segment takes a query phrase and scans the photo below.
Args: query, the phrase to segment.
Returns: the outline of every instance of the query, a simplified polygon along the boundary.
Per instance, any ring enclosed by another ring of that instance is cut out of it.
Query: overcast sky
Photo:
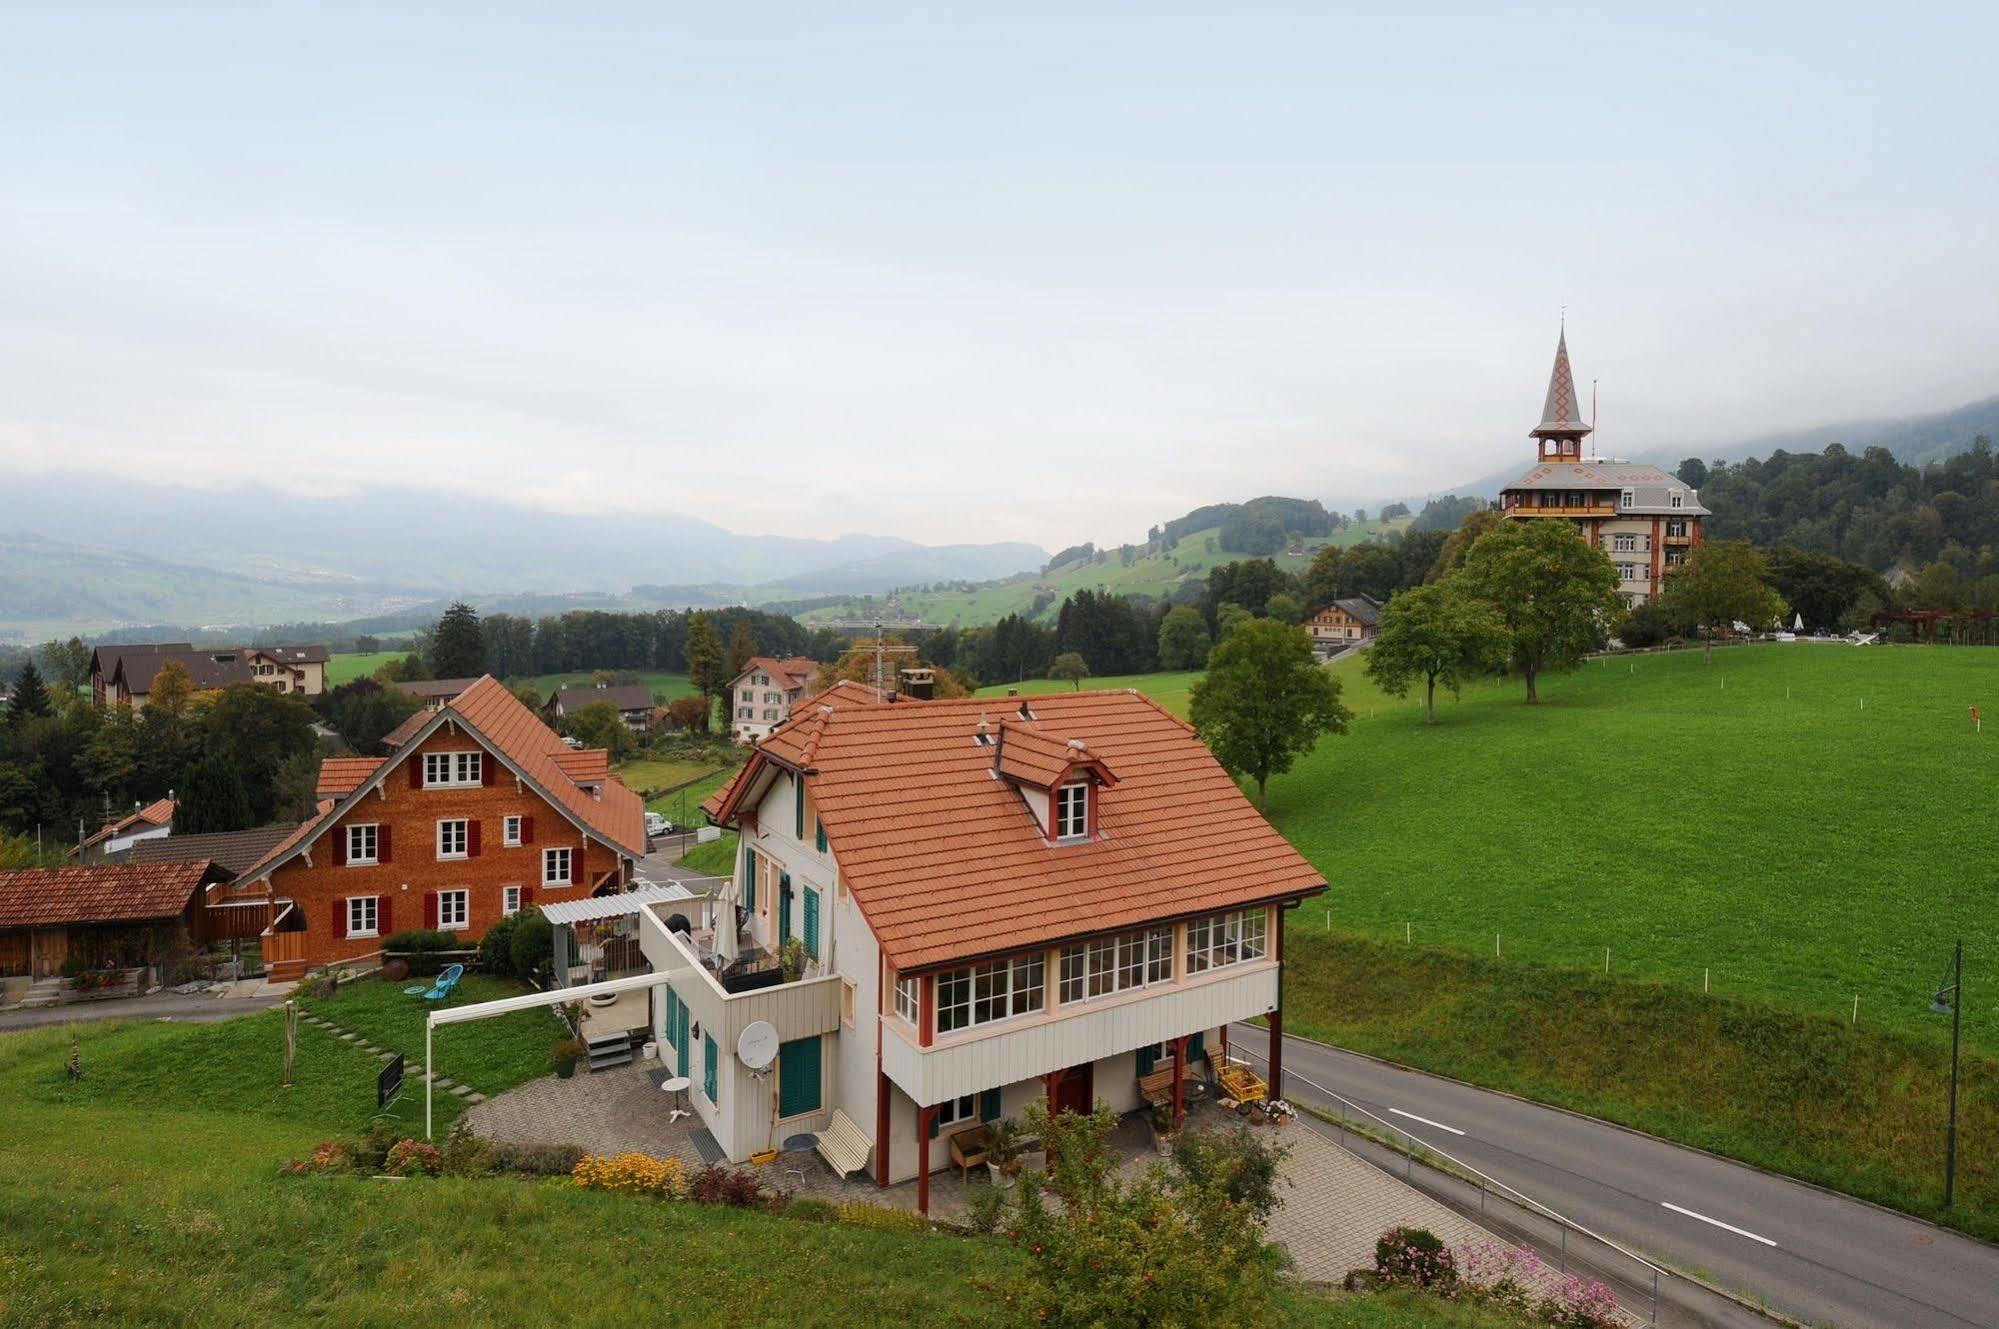
[[[1999,392],[1999,143],[1992,6],[1633,6],[1629,17],[1299,7],[722,5],[252,6],[66,5],[0,9],[0,506],[6,468],[70,469],[217,485],[254,478],[306,490],[390,482],[480,492],[568,510],[685,510],[747,533],[889,532],[931,542],[1125,540],[1197,503],[1275,492],[1350,502],[1446,487],[1526,458],[1564,304],[1580,389],[1599,378],[1605,451],[1687,446],[1848,417],[1930,411]]]

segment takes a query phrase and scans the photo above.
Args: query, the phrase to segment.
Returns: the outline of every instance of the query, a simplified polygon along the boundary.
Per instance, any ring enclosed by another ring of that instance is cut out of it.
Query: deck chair
[[[439,973],[435,983],[423,996],[426,1001],[444,1001],[448,998],[464,974],[464,966],[460,964],[452,964]]]

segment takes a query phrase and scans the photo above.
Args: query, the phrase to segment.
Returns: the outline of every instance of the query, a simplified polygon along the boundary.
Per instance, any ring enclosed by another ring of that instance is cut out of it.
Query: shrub
[[[378,1122],[368,1128],[354,1148],[355,1166],[371,1172],[380,1172],[383,1168],[388,1152],[401,1138],[394,1125],[384,1122]]]
[[[381,949],[386,952],[422,953],[460,949],[459,941],[456,933],[430,929],[405,929],[392,934],[382,944]]]
[[[587,1046],[576,1038],[562,1038],[551,1043],[550,1052],[551,1059],[556,1062],[573,1061],[582,1057],[587,1052]]]
[[[388,1150],[382,1169],[391,1176],[435,1176],[439,1174],[442,1162],[440,1152],[435,1146],[412,1139],[402,1139]]]
[[[510,970],[517,976],[526,979],[547,971],[552,961],[553,951],[552,926],[538,910],[517,915],[509,943]]]
[[[572,1183],[581,1188],[604,1190],[619,1194],[667,1199],[680,1197],[687,1190],[682,1165],[678,1159],[659,1159],[640,1152],[628,1152],[610,1156],[585,1155],[572,1170]]]
[[[442,1151],[441,1170],[445,1176],[484,1176],[494,1171],[493,1149],[487,1142],[473,1133],[465,1121],[461,1119],[453,1128]]]
[[[709,1164],[698,1170],[687,1182],[686,1195],[699,1204],[746,1208],[770,1207],[779,1197],[765,1189],[753,1173],[719,1164]]]
[[[531,1177],[567,1177],[573,1175],[577,1166],[586,1155],[579,1147],[568,1145],[499,1143],[492,1146],[490,1157],[495,1167],[504,1172]]]
[[[1569,1276],[1564,1278],[1554,1294],[1541,1300],[1534,1310],[1542,1323],[1564,1329],[1609,1329],[1620,1322],[1614,1294],[1602,1283]]]
[[[1383,1278],[1391,1282],[1425,1288],[1447,1286],[1455,1283],[1457,1276],[1453,1254],[1435,1235],[1426,1229],[1398,1226],[1388,1230],[1377,1240],[1375,1254],[1376,1268]]]
[[[305,985],[305,995],[310,998],[323,1000],[332,998],[338,993],[339,981],[335,975],[329,972],[315,977]]]
[[[515,973],[511,953],[511,944],[520,915],[512,914],[502,917],[489,926],[479,942],[479,963],[482,970],[492,974],[510,974]]]
[[[790,1200],[781,1211],[787,1216],[800,1221],[820,1223],[834,1223],[840,1220],[839,1207],[829,1200],[809,1196]]]
[[[1280,1164],[1290,1151],[1288,1144],[1266,1143],[1267,1135],[1239,1126],[1227,1131],[1185,1132],[1173,1148],[1173,1161],[1184,1177],[1197,1186],[1215,1185],[1230,1201],[1248,1206],[1260,1224],[1267,1221],[1280,1202],[1277,1192]]]
[[[980,1235],[991,1235],[998,1230],[1005,1217],[1009,1198],[1007,1191],[997,1186],[987,1186],[973,1190],[968,1205],[967,1224],[972,1231]]]

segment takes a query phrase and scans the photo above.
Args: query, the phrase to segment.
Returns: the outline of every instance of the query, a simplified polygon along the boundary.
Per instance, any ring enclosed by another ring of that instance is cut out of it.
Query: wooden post
[[[877,1075],[876,1130],[876,1178],[878,1188],[885,1188],[889,1185],[890,1165],[890,1082],[884,1071],[878,1070]]]
[[[1274,955],[1278,963],[1278,1004],[1268,1015],[1269,1035],[1268,1067],[1269,1071],[1268,1094],[1271,1100],[1282,1099],[1282,1017],[1281,1010],[1284,961],[1285,920],[1289,907],[1285,905],[1275,907],[1275,922]]]
[[[927,1106],[919,1109],[917,1124],[918,1178],[918,1212],[927,1218],[929,1211],[929,1192],[930,1178],[929,1157],[930,1127],[936,1112],[936,1106]]]
[[[1182,1036],[1171,1041],[1174,1076],[1172,1094],[1172,1119],[1175,1130],[1180,1127],[1183,1116],[1183,1078],[1185,1070],[1185,1058],[1186,1036]]]

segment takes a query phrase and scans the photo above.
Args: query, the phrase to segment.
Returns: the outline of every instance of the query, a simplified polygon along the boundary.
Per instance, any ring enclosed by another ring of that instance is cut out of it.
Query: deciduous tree
[[[1048,676],[1052,679],[1071,681],[1073,689],[1079,690],[1081,681],[1090,675],[1089,667],[1080,653],[1069,651],[1057,655],[1051,665]]]
[[[1179,605],[1171,609],[1163,619],[1159,633],[1158,650],[1161,668],[1169,670],[1199,670],[1205,668],[1212,643],[1207,623],[1198,610],[1189,605]]]
[[[605,749],[613,759],[623,758],[633,747],[633,736],[625,725],[616,706],[608,700],[590,703],[565,716],[565,727],[568,733],[588,746]]]
[[[1435,693],[1440,682],[1456,696],[1464,680],[1504,660],[1505,631],[1491,608],[1465,592],[1455,580],[1401,591],[1383,608],[1373,642],[1366,652],[1364,669],[1368,676],[1391,695],[1404,696],[1419,678],[1425,686],[1426,723],[1436,724]]]
[[[1506,632],[1510,659],[1525,679],[1527,703],[1538,704],[1537,679],[1545,670],[1568,667],[1598,645],[1620,622],[1626,610],[1617,593],[1617,573],[1603,549],[1586,544],[1567,521],[1541,519],[1500,522],[1476,541],[1465,558],[1460,585],[1492,608]]]
[[[1225,769],[1255,781],[1259,806],[1264,804],[1268,778],[1288,771],[1298,756],[1310,750],[1324,733],[1344,733],[1352,714],[1340,701],[1340,681],[1315,661],[1310,638],[1302,628],[1257,618],[1242,625],[1213,648],[1206,675],[1192,689],[1190,715],[1197,730]]]
[[[66,640],[52,640],[42,645],[38,651],[42,663],[57,686],[67,695],[73,694],[90,680],[91,651],[79,637],[73,636]]]
[[[1684,630],[1697,630],[1703,638],[1705,663],[1710,661],[1713,641],[1729,632],[1738,621],[1755,630],[1770,628],[1787,610],[1783,599],[1767,582],[1767,566],[1763,554],[1742,540],[1719,540],[1699,544],[1685,564],[1667,575],[1660,599],[1668,619]]]

